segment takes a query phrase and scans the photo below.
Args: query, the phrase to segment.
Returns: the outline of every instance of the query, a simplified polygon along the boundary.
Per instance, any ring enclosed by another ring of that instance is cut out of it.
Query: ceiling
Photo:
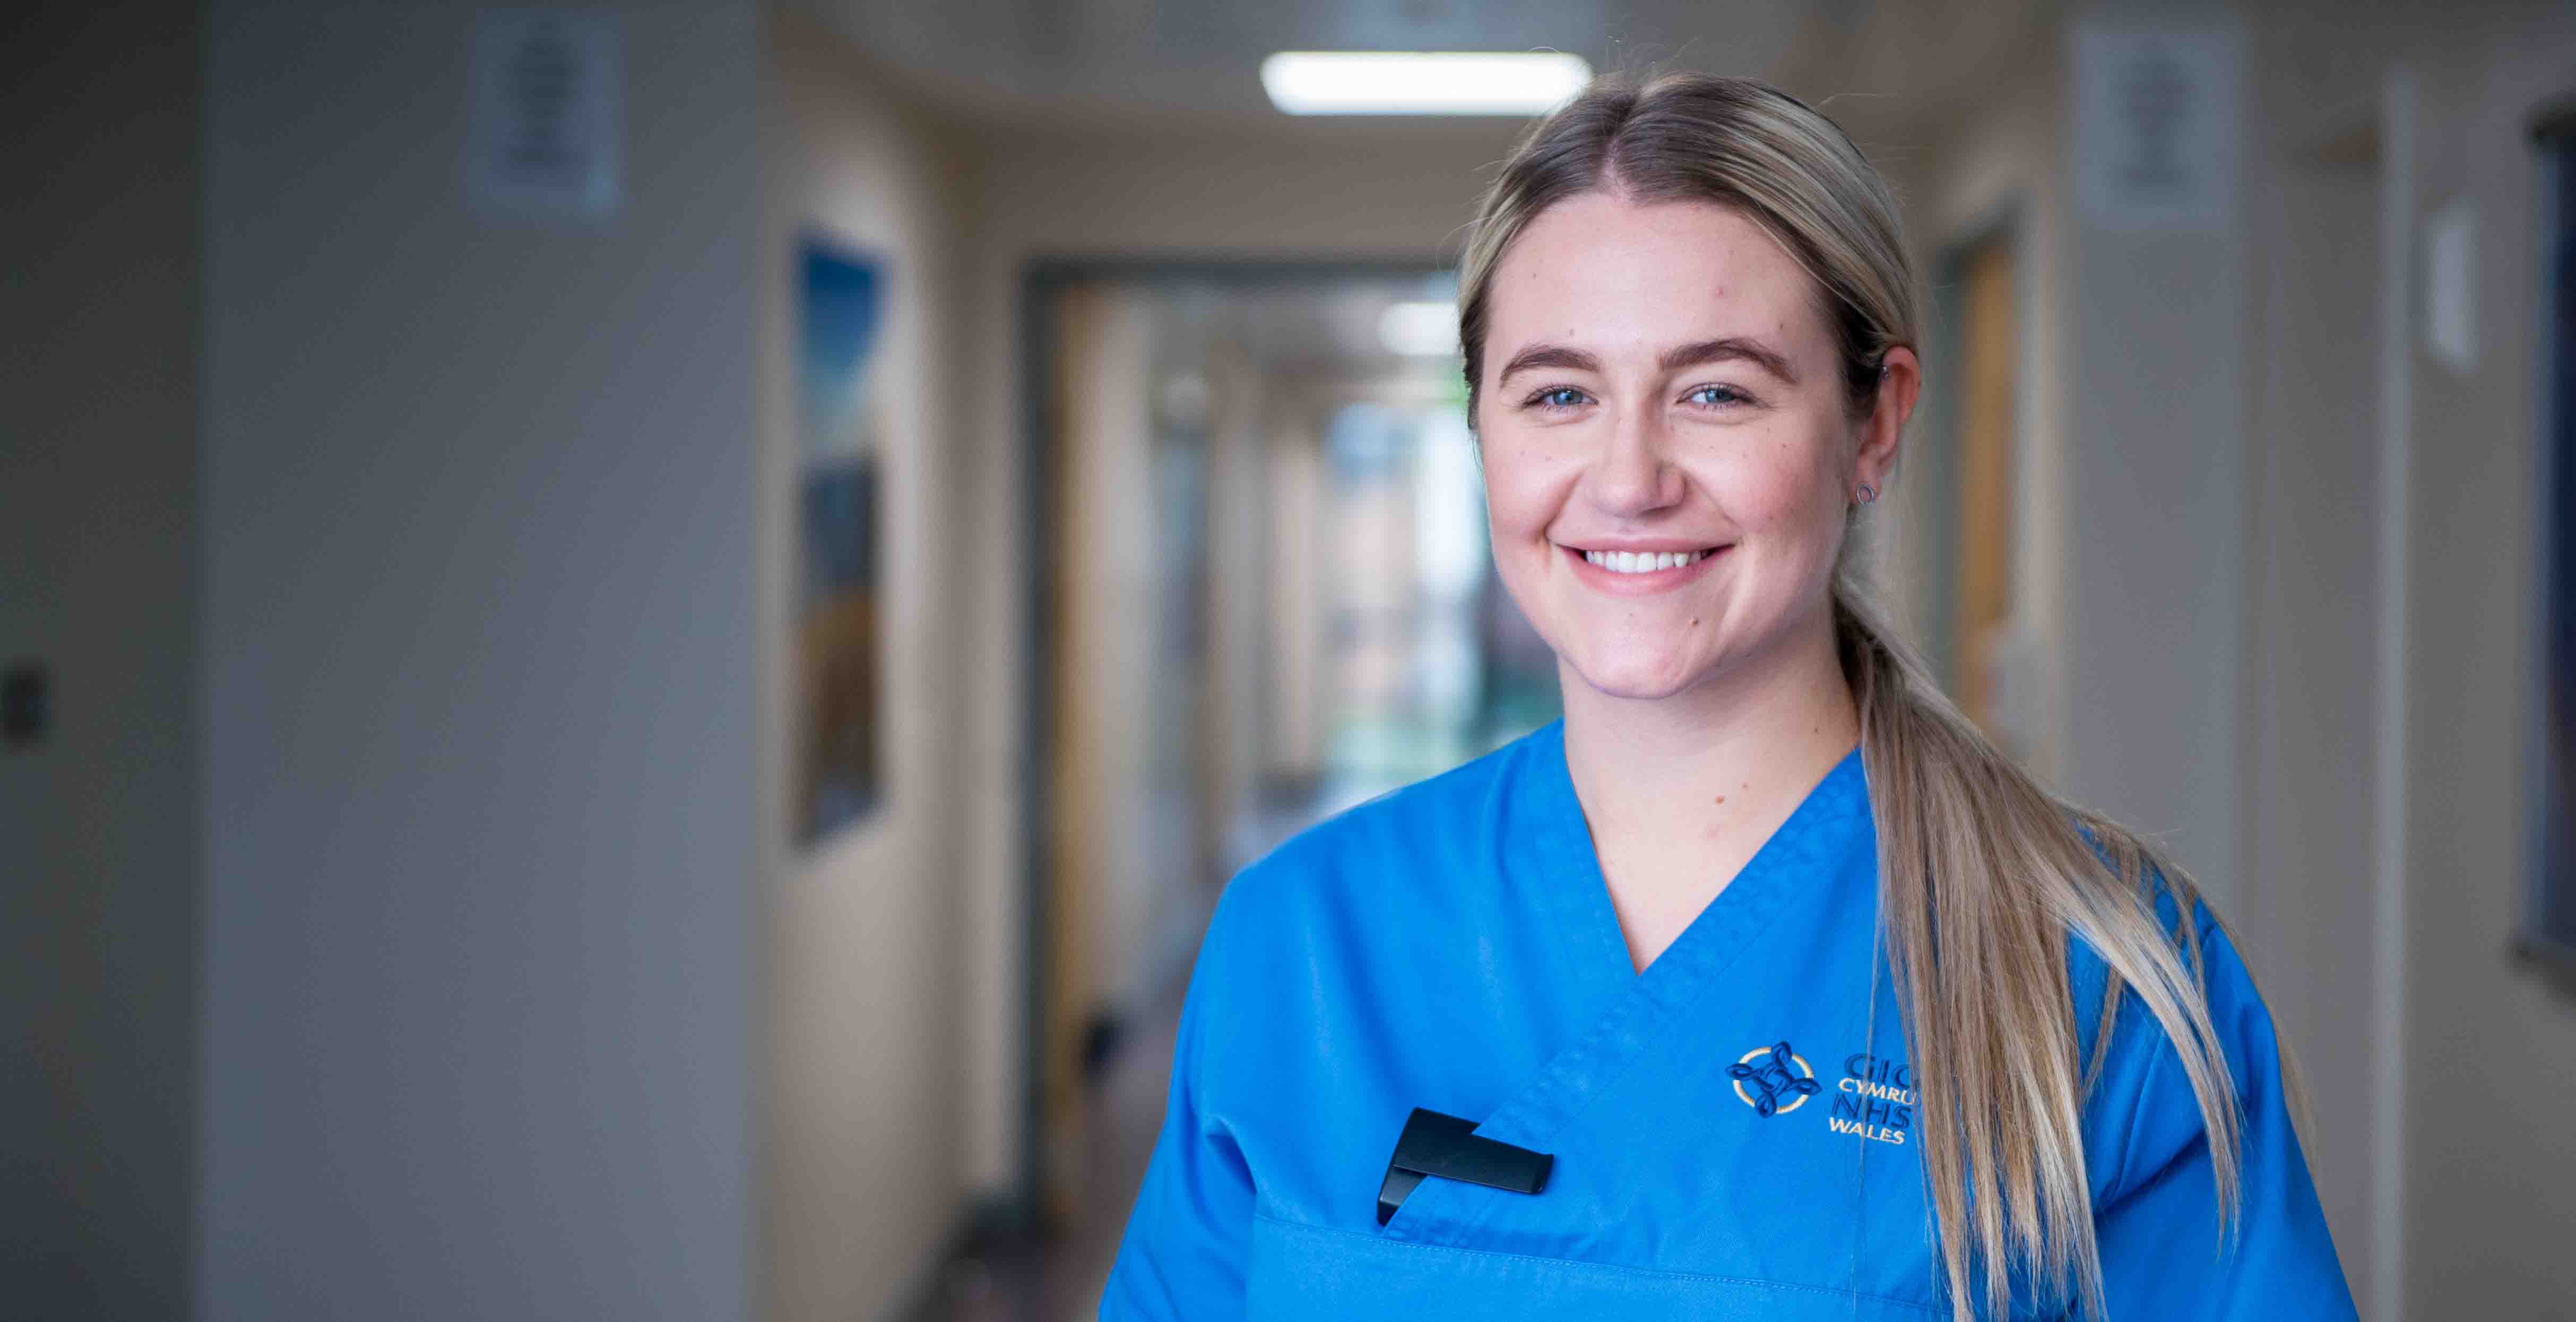
[[[1548,48],[1578,53],[1600,70],[1669,65],[1777,79],[1818,30],[1838,27],[1864,0],[1739,0],[1717,5],[1705,0],[1083,0],[789,0],[790,6],[826,23],[932,103],[972,123],[1058,128],[1188,124],[1231,131],[1257,126],[1290,133],[1257,82],[1260,59],[1282,49],[1517,50]]]
[[[1599,71],[1677,68],[1761,78],[1823,109],[1877,157],[1881,148],[1913,153],[2033,62],[2048,60],[2063,0],[1388,0],[780,0],[848,40],[865,61],[933,112],[971,129],[1061,133],[1208,135],[1306,142],[1337,150],[1395,138],[1490,140],[1495,121],[1471,118],[1402,120],[1285,116],[1270,106],[1257,78],[1261,58],[1280,49],[1558,49],[1582,55]]]

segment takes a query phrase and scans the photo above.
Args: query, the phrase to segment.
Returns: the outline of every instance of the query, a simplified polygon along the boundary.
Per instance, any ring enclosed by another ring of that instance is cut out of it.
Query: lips
[[[1579,580],[1596,590],[1619,596],[1648,595],[1672,590],[1700,576],[1730,548],[1732,544],[1694,548],[1669,546],[1653,548],[1615,550],[1559,546]]]
[[[1583,553],[1587,562],[1614,572],[1626,574],[1648,573],[1687,565],[1711,553],[1709,548],[1677,552],[1665,551],[1648,551],[1644,552],[1588,550]]]

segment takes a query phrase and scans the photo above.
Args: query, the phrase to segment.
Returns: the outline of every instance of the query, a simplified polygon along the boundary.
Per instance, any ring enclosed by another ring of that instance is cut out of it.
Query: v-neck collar
[[[1545,913],[1575,942],[1593,947],[1568,961],[1590,1004],[1602,1007],[1587,1025],[1491,1111],[1474,1133],[1537,1151],[1549,1151],[1604,1090],[1613,1086],[1683,1012],[1705,1014],[1713,989],[1794,898],[1822,899],[1836,863],[1870,827],[1861,758],[1855,749],[1822,778],[1729,883],[1644,971],[1633,969],[1564,758],[1561,720],[1532,735],[1530,772],[1531,846],[1541,866]],[[1474,1187],[1450,1180],[1425,1180],[1407,1199],[1382,1232],[1395,1239],[1459,1243],[1500,1200],[1480,1198]]]
[[[1547,874],[1563,888],[1554,897],[1568,937],[1592,949],[1575,957],[1614,994],[1657,978],[1670,965],[1704,963],[1714,952],[1708,947],[1738,945],[1727,934],[1774,910],[1784,888],[1794,889],[1802,869],[1793,862],[1813,855],[1826,838],[1841,835],[1829,827],[1867,812],[1860,749],[1848,751],[1817,783],[1731,879],[1643,971],[1635,967],[1571,776],[1564,745],[1562,717],[1538,732],[1534,772],[1538,844],[1548,858]]]

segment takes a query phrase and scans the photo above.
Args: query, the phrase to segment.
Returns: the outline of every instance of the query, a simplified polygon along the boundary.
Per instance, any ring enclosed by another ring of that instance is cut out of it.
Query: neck
[[[1561,664],[1568,770],[1596,839],[1607,833],[1646,838],[1687,836],[1704,841],[1746,825],[1766,835],[1858,741],[1858,716],[1837,657],[1831,610],[1764,653],[1752,655],[1684,691],[1650,700],[1604,694]]]

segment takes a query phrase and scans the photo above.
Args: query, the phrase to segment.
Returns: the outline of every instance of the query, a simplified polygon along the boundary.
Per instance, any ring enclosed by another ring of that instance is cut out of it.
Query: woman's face
[[[1882,485],[1912,391],[1912,355],[1891,350],[1890,369],[1904,371],[1903,406],[1855,418],[1848,406],[1838,354],[1813,281],[1764,231],[1732,209],[1702,202],[1639,203],[1598,191],[1552,205],[1523,230],[1493,273],[1477,413],[1494,553],[1503,584],[1567,668],[1600,692],[1628,698],[1663,698],[1814,639],[1827,625],[1832,572],[1857,484]]]

